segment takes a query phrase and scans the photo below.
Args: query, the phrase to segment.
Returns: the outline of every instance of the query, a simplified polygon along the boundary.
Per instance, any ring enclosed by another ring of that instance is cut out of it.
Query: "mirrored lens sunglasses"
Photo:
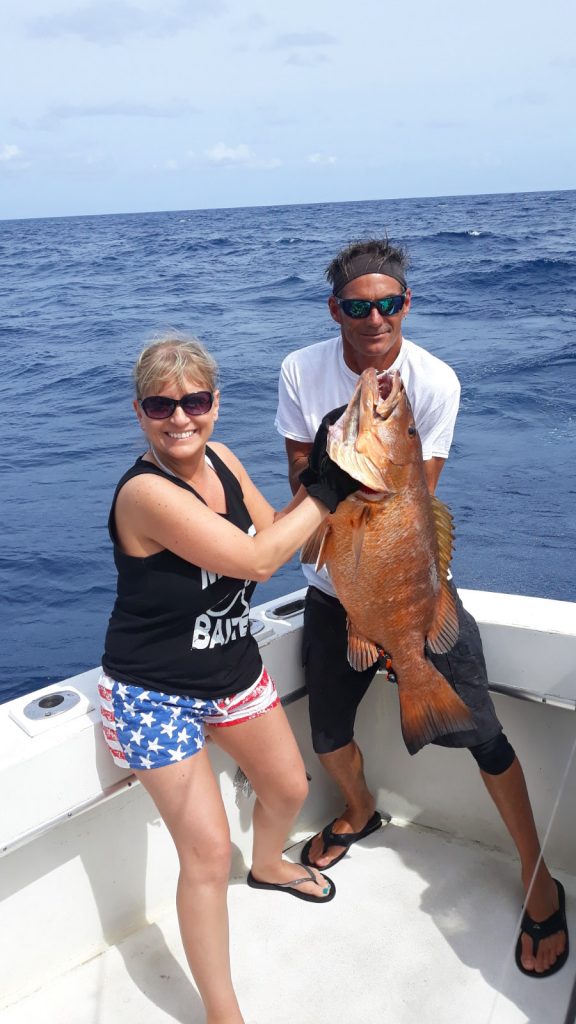
[[[166,419],[173,415],[179,405],[188,416],[196,416],[208,413],[213,405],[213,393],[209,391],[200,391],[185,395],[178,400],[163,396],[149,396],[140,400],[140,406],[147,417],[153,419]]]
[[[378,300],[373,301],[361,299],[342,299],[336,298],[337,304],[348,317],[355,319],[363,319],[369,316],[373,307],[383,316],[391,316],[397,314],[403,308],[406,298],[406,293],[398,295],[388,296]]]

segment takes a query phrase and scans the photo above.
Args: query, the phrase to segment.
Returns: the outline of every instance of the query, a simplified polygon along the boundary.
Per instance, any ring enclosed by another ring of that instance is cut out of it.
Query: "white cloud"
[[[332,165],[336,164],[337,160],[336,156],[330,155],[324,155],[320,153],[314,153],[309,155],[307,159],[309,163],[320,165]]]
[[[20,147],[14,144],[7,143],[0,146],[0,165],[10,169],[20,169],[30,167],[30,162],[24,160],[24,154]]]
[[[0,162],[9,162],[18,158],[22,155],[22,152],[18,146],[11,144],[4,144],[0,149]]]
[[[208,165],[232,166],[264,170],[272,170],[282,166],[282,161],[276,157],[264,158],[258,157],[248,145],[243,143],[231,147],[222,141],[201,153],[189,149],[179,158],[167,158],[160,163],[156,162],[152,165],[155,170],[169,171],[171,172],[184,171],[193,164],[199,167]]]
[[[275,157],[258,157],[251,148],[243,142],[235,146],[230,146],[223,142],[219,142],[204,153],[204,157],[208,162],[218,164],[223,166],[228,165],[242,166],[253,169],[271,170],[282,166],[282,161]],[[188,155],[193,158],[193,154]]]
[[[243,143],[233,147],[229,146],[222,142],[219,142],[205,153],[206,157],[210,162],[219,163],[238,163],[247,164],[254,158],[250,147]]]

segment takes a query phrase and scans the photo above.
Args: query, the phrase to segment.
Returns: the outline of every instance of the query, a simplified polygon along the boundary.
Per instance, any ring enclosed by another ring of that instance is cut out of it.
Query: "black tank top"
[[[258,646],[251,634],[249,624],[249,603],[256,582],[221,576],[186,561],[167,549],[146,557],[129,556],[119,549],[115,523],[115,505],[120,490],[127,481],[141,474],[159,475],[203,500],[188,484],[140,458],[121,479],[115,491],[108,523],[118,575],[117,596],[108,627],[102,664],[106,674],[119,681],[170,694],[184,694],[205,699],[225,697],[247,688],[259,677],[262,667]],[[223,516],[246,533],[255,533],[238,480],[213,450],[207,448],[207,455],[224,488],[227,512]]]

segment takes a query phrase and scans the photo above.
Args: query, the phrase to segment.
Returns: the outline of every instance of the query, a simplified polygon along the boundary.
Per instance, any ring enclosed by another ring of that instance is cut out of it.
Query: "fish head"
[[[343,415],[329,428],[327,448],[330,458],[362,485],[362,489],[379,494],[397,490],[405,485],[415,466],[422,464],[422,450],[411,407],[399,373],[378,372],[373,368],[367,368],[361,375],[353,395]]]

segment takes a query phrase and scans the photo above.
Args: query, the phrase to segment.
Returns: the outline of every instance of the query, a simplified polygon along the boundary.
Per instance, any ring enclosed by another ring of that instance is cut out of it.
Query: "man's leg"
[[[345,809],[331,827],[333,834],[352,834],[361,832],[374,814],[375,808],[375,800],[369,790],[364,776],[362,752],[356,743],[353,741],[338,750],[328,754],[319,754],[319,759],[325,770],[341,791],[345,804]],[[333,845],[324,853],[324,843],[322,834],[318,834],[314,838],[308,854],[308,859],[320,868],[327,867],[346,852],[346,847]]]
[[[476,760],[485,785],[518,851],[521,864],[521,878],[526,897],[525,910],[536,922],[542,922],[558,909],[558,895],[557,888],[541,856],[541,850],[522,768],[512,748],[503,734],[488,689],[488,681],[480,634],[476,623],[457,597],[460,636],[453,649],[446,654],[432,655],[431,659],[472,711],[476,730],[441,738],[436,742],[443,746],[468,747]],[[533,957],[533,940],[523,932],[521,938],[521,961],[526,970],[539,974],[552,965],[565,948],[566,934],[560,931],[539,942],[537,957]]]
[[[374,814],[375,802],[364,777],[362,752],[353,738],[354,724],[357,708],[374,676],[377,666],[363,672],[357,672],[350,667],[347,658],[346,613],[338,601],[311,588],[307,594],[304,618],[303,659],[309,696],[309,706],[314,748],[324,768],[340,790],[345,806],[343,813],[331,827],[335,834],[361,832]],[[322,868],[327,867],[345,852],[345,847],[332,846],[323,854],[324,843],[320,833],[313,840],[307,856],[309,862]]]
[[[523,771],[519,760],[515,756],[511,766],[500,774],[490,774],[481,770],[480,774],[518,851],[521,863],[522,883],[526,894],[525,909],[533,920],[542,922],[558,909],[558,894],[556,886],[544,861],[541,857],[541,851]],[[550,968],[565,949],[567,935],[562,930],[540,941],[536,958],[534,958],[531,938],[523,932],[521,940],[522,949],[521,960],[525,969],[539,973]]]

